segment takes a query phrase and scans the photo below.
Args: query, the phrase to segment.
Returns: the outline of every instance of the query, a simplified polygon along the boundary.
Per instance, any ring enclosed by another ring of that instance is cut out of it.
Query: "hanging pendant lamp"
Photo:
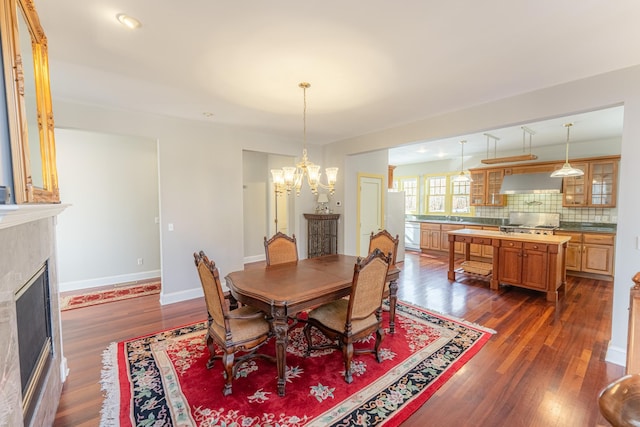
[[[467,141],[466,140],[462,140],[461,142],[460,140],[461,148],[461,168],[460,173],[453,178],[453,182],[471,182],[472,180],[469,175],[464,172],[464,145]]]
[[[556,170],[549,176],[554,177],[558,177],[562,178],[567,177],[575,177],[584,175],[584,171],[572,167],[569,162],[569,147],[570,133],[570,129],[573,123],[568,123],[564,125],[567,129],[566,146],[566,153],[565,162],[562,168]]]

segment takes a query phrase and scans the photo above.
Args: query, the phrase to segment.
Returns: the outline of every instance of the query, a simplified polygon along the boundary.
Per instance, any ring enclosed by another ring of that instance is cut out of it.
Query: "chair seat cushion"
[[[230,331],[234,343],[248,341],[267,334],[270,328],[269,322],[263,317],[258,317],[249,319],[241,319],[229,318]],[[261,311],[249,306],[243,306],[229,312],[230,316],[249,316]],[[224,340],[225,336],[225,332],[224,327],[214,324],[211,325],[210,331]]]
[[[339,299],[316,308],[309,312],[308,318],[313,319],[327,327],[336,331],[344,332],[345,328],[349,299]],[[376,324],[377,320],[375,313],[364,319],[358,320],[354,320],[352,324],[352,334],[355,334]]]

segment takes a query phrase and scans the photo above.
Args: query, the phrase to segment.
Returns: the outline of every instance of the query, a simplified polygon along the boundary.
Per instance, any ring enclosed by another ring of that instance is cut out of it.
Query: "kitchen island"
[[[448,280],[456,281],[456,274],[469,274],[477,276],[482,275],[489,279],[491,289],[497,290],[501,284],[517,286],[546,292],[547,301],[558,301],[558,290],[566,283],[566,248],[570,237],[558,235],[546,235],[511,233],[505,233],[498,231],[470,229],[455,230],[448,233],[449,247],[449,261]],[[477,269],[478,265],[471,264],[470,244],[493,246],[493,256],[492,263],[486,263],[486,273],[480,274],[463,269],[455,269],[455,242],[465,244],[465,263],[472,265]]]

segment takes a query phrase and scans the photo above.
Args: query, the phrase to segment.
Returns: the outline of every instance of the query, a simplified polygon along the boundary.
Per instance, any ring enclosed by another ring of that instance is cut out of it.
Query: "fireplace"
[[[21,383],[23,415],[25,425],[30,425],[34,407],[36,393],[41,388],[43,378],[49,369],[53,354],[51,318],[51,307],[49,285],[48,262],[45,262],[28,282],[17,291],[15,296],[16,304],[18,347]]]
[[[0,426],[48,426],[53,425],[63,384],[68,372],[63,352],[60,320],[55,226],[56,216],[65,209],[65,205],[0,205]]]

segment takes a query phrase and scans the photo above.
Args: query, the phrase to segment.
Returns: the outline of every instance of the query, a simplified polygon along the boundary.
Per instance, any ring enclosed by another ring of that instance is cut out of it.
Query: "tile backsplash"
[[[560,213],[560,220],[566,222],[583,222],[606,223],[617,224],[617,208],[568,208],[562,206],[562,194],[555,194],[519,194],[507,196],[507,205],[503,207],[476,207],[475,212],[475,217],[494,218],[509,218],[509,212],[531,212],[554,213]]]

